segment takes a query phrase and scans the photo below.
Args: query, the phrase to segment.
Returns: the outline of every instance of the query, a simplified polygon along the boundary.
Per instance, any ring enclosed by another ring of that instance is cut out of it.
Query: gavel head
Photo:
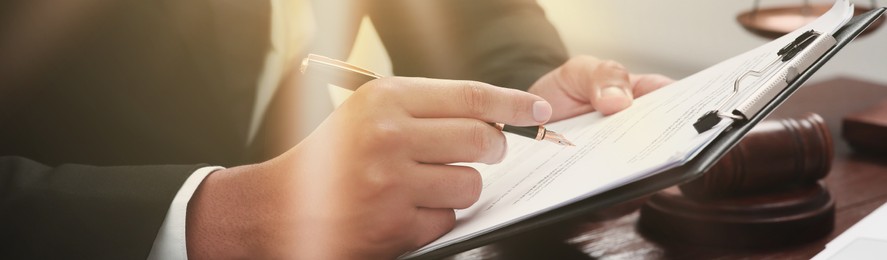
[[[715,198],[771,190],[798,185],[812,184],[825,177],[830,169],[834,150],[831,135],[825,122],[819,115],[811,113],[801,117],[766,121],[762,122],[752,129],[739,143],[708,171],[698,178],[680,186],[683,195],[694,198]]]

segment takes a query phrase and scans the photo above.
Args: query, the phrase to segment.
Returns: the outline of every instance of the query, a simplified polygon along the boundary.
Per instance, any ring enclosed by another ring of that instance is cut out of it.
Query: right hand
[[[506,148],[504,134],[487,122],[496,122],[519,126],[538,125],[547,122],[552,113],[550,104],[539,97],[522,91],[496,87],[478,82],[412,78],[386,78],[366,83],[301,143],[278,157],[260,164],[237,167],[212,173],[203,182],[189,204],[187,228],[188,254],[195,258],[291,258],[302,259],[393,258],[430,242],[452,229],[455,222],[454,210],[469,207],[479,198],[482,185],[479,173],[473,168],[449,164],[459,162],[497,163],[503,159]]]

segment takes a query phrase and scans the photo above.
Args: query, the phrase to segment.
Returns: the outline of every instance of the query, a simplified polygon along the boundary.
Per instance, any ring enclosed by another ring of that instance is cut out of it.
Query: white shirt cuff
[[[186,220],[187,206],[191,198],[198,187],[208,174],[216,170],[224,169],[223,167],[213,166],[201,168],[192,173],[186,180],[176,194],[166,215],[147,259],[151,260],[158,259],[167,259],[172,260],[179,259],[183,260],[187,259],[186,240]]]

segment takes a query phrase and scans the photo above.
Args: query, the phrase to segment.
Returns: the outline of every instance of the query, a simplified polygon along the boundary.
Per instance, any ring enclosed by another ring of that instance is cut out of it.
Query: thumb
[[[583,73],[573,74],[578,78],[579,86],[586,86],[590,105],[596,110],[605,115],[609,115],[622,110],[630,106],[634,98],[628,72],[623,65],[617,62],[608,60],[604,60],[589,66],[593,66],[589,73]]]

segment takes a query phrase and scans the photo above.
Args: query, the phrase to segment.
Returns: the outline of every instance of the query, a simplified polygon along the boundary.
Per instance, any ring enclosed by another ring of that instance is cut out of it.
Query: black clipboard
[[[435,259],[445,257],[495,242],[499,240],[583,216],[591,212],[654,193],[669,187],[688,182],[701,175],[711,167],[732,148],[758,123],[765,118],[806,82],[811,76],[845,46],[859,35],[884,13],[887,7],[881,7],[856,16],[831,36],[835,37],[836,43],[814,62],[810,67],[800,74],[753,116],[725,131],[706,147],[693,159],[682,165],[645,178],[640,179],[562,207],[537,215],[494,231],[415,256],[407,259]]]

